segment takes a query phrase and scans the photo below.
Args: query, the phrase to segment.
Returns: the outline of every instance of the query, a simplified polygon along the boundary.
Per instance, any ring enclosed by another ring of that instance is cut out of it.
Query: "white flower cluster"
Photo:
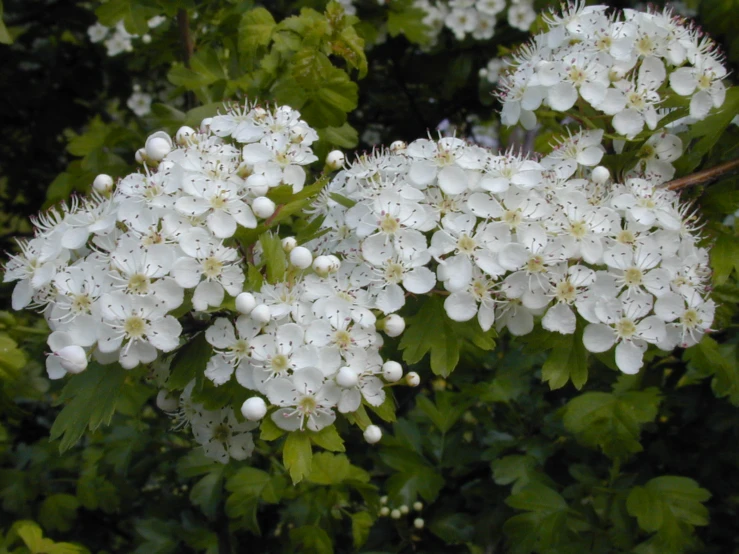
[[[711,109],[723,105],[726,87],[721,80],[728,74],[714,42],[668,10],[641,12],[627,9],[613,16],[606,13],[607,6],[587,6],[579,1],[564,8],[563,14],[550,14],[546,19],[549,29],[535,37],[513,57],[511,71],[501,79],[502,123],[512,125],[520,121],[528,129],[536,124],[535,110],[544,104],[557,112],[568,111],[579,102],[611,118],[611,123],[617,134],[632,139],[644,129],[655,130],[661,119],[670,110],[658,110],[670,91],[686,99],[691,119],[703,120]]]
[[[144,171],[126,176],[115,185],[110,177],[101,174],[94,182],[94,194],[36,218],[36,237],[20,243],[21,254],[10,258],[3,281],[17,281],[12,297],[13,309],[41,308],[52,330],[48,343],[53,353],[46,361],[51,378],[84,370],[90,353],[103,363],[116,360],[126,369],[154,361],[160,352],[170,352],[178,347],[182,326],[171,313],[185,303],[185,290],[195,311],[221,306],[226,293],[234,297],[243,291],[244,269],[231,239],[238,227],[256,228],[258,220],[272,216],[276,205],[264,195],[273,187],[288,183],[297,193],[303,186],[306,176],[303,166],[316,160],[309,145],[318,137],[300,118],[299,113],[286,107],[269,112],[262,108],[246,106],[205,121],[199,133],[187,126],[180,129],[175,140],[160,131],[150,136],[136,158],[145,163]]]
[[[121,20],[113,27],[108,27],[99,22],[97,22],[88,28],[87,32],[91,42],[96,43],[103,42],[106,47],[108,56],[113,57],[125,52],[133,52],[133,39],[139,38],[139,35],[129,33],[125,28],[123,20]],[[166,17],[162,16],[155,16],[147,22],[149,28],[154,29],[166,21]],[[145,44],[151,43],[151,36],[147,33],[140,37]]]
[[[445,28],[449,29],[454,35],[457,40],[463,40],[469,36],[477,40],[488,40],[494,36],[495,30],[502,13],[506,11],[506,20],[510,26],[523,31],[527,31],[536,19],[536,12],[533,5],[533,0],[419,0],[415,0],[413,6],[426,13],[423,22],[429,29],[430,37],[436,40],[440,32]]]
[[[694,221],[675,193],[659,188],[644,178],[628,178],[625,183],[609,183],[609,171],[599,164],[603,155],[602,131],[583,131],[564,140],[551,154],[538,161],[508,153],[500,156],[456,138],[423,139],[360,158],[336,177],[314,209],[322,218],[326,233],[309,246],[322,253],[336,255],[350,263],[349,281],[360,287],[370,280],[369,296],[362,297],[364,307],[377,308],[388,316],[403,308],[407,295],[444,294],[446,314],[455,322],[476,318],[483,330],[506,327],[514,335],[530,334],[538,318],[545,329],[567,334],[575,333],[578,313],[585,321],[584,345],[591,352],[605,352],[615,345],[617,367],[628,374],[638,372],[648,343],[667,349],[695,344],[713,321],[714,303],[705,297],[709,272],[707,251],[697,246]],[[436,289],[439,281],[445,290]]]

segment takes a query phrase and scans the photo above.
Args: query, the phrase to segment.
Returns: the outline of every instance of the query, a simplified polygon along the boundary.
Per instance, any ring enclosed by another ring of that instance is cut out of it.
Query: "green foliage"
[[[86,371],[69,379],[59,398],[59,403],[66,403],[56,419],[50,431],[51,440],[61,438],[58,451],[63,452],[74,446],[88,428],[93,432],[102,425],[108,425],[115,412],[116,402],[120,399],[126,374],[125,370],[117,364],[104,366],[91,362]]]
[[[649,388],[644,390],[608,393],[604,392],[588,392],[572,399],[564,409],[563,420],[565,427],[587,446],[601,448],[606,455],[616,458],[623,458],[643,450],[639,438],[643,425],[656,419],[661,398],[659,388]]]
[[[288,434],[283,447],[283,462],[291,477],[293,484],[296,484],[309,475],[311,471],[313,453],[312,452],[310,437],[306,431],[296,431]]]

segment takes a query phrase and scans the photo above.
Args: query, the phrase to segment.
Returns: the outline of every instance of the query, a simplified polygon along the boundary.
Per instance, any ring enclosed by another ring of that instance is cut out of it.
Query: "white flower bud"
[[[315,258],[313,262],[312,266],[315,272],[322,277],[326,277],[327,276],[338,269],[331,257],[324,255],[322,255]]]
[[[300,246],[296,246],[289,254],[290,262],[292,265],[300,269],[305,269],[311,266],[313,259],[312,254],[310,250],[304,247]]]
[[[340,386],[344,388],[348,388],[355,387],[358,383],[358,376],[355,370],[348,367],[342,367],[339,371],[336,377],[336,381]]]
[[[401,512],[397,509],[393,509],[390,513],[390,517],[393,519],[397,520],[401,518]]]
[[[406,505],[404,504],[399,507],[401,514],[405,515],[409,513],[409,507]]]
[[[210,126],[212,122],[212,118],[208,117],[210,118],[207,118],[203,119],[200,125],[200,131],[203,133],[208,133],[210,130]]]
[[[413,523],[414,527],[419,530],[423,529],[425,524],[425,521],[421,518],[416,518]]]
[[[241,412],[248,421],[257,421],[262,419],[267,414],[267,407],[265,401],[259,397],[250,397],[242,405]]]
[[[608,169],[603,166],[597,166],[592,170],[591,177],[592,181],[597,184],[605,184],[610,177],[610,173]]]
[[[147,34],[142,35],[141,39],[144,44],[150,44],[152,40],[152,39],[151,35],[147,33]]]
[[[407,148],[407,144],[403,141],[399,140],[397,140],[390,144],[390,151],[396,153],[404,150]]]
[[[413,509],[416,511],[422,511],[423,507],[423,503],[419,501],[415,501],[413,505]]]
[[[396,337],[403,333],[405,327],[405,323],[404,319],[400,316],[396,314],[391,314],[384,319],[383,324],[385,333],[390,337]]]
[[[331,273],[335,272],[339,270],[341,266],[341,261],[337,256],[333,255],[328,255],[328,257],[332,265]]]
[[[236,309],[240,314],[249,315],[254,309],[256,305],[256,300],[252,293],[247,292],[243,292],[238,294],[235,300],[235,305]]]
[[[380,441],[382,437],[382,432],[380,428],[376,425],[369,425],[365,430],[363,434],[365,441],[370,444],[374,444]]]
[[[390,514],[390,510],[389,507],[385,506],[384,506],[380,509],[379,514],[382,517],[386,517]]]
[[[388,501],[388,497],[389,496],[385,495],[381,497],[380,498],[379,500],[381,505],[386,505]]]
[[[297,240],[293,237],[285,237],[281,242],[283,250],[287,253],[290,253],[297,245]]]
[[[415,387],[419,385],[420,383],[420,377],[418,373],[416,372],[409,372],[406,376],[406,381],[407,385],[411,387]]]
[[[165,412],[173,412],[177,410],[179,406],[179,399],[177,395],[174,395],[169,391],[163,389],[158,392],[156,400],[156,404],[158,408]]]
[[[276,207],[275,203],[271,200],[265,196],[261,196],[254,199],[251,206],[253,211],[256,216],[260,218],[265,219],[273,215],[275,211]]]
[[[177,130],[175,137],[176,143],[184,147],[188,143],[189,139],[197,132],[194,129],[188,126],[182,126]]]
[[[60,359],[60,364],[68,373],[77,374],[85,370],[88,364],[86,351],[82,347],[75,345],[69,345],[54,352],[54,355]]]
[[[264,175],[257,174],[253,174],[248,177],[245,182],[245,186],[256,196],[263,196],[268,193],[269,189],[268,181]]]
[[[265,304],[259,304],[251,311],[250,315],[253,319],[259,323],[264,324],[268,323],[271,319],[271,314],[269,306]]]
[[[137,163],[142,164],[146,161],[146,152],[144,148],[141,148],[136,151],[135,155],[135,159]]]
[[[325,164],[329,169],[333,170],[337,170],[343,167],[345,160],[345,156],[342,152],[338,150],[333,150],[327,155]]]
[[[382,368],[383,376],[385,380],[392,383],[400,380],[403,375],[403,371],[402,367],[398,362],[394,361],[388,361],[383,364]]]
[[[146,156],[150,159],[156,161],[161,161],[165,156],[171,152],[172,148],[172,143],[161,136],[156,136],[152,135],[147,139],[145,147]]]
[[[98,192],[103,193],[107,192],[111,190],[114,184],[113,178],[106,174],[99,174],[94,180],[92,185],[94,190]]]

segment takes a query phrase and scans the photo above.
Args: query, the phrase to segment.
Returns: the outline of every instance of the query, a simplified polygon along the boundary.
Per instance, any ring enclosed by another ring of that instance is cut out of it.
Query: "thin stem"
[[[194,43],[190,33],[189,16],[186,9],[180,8],[177,13],[177,20],[183,52],[183,62],[185,66],[189,68],[190,64],[190,58],[192,57],[194,50]]]
[[[739,168],[739,159],[735,159],[706,170],[700,171],[669,182],[662,186],[670,190],[679,190],[691,186],[706,183],[716,179]]]

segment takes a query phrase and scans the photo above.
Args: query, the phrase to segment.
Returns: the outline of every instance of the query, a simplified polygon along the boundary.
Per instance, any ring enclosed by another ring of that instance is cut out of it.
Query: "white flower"
[[[206,340],[214,347],[215,353],[208,362],[204,373],[216,386],[227,383],[236,368],[238,381],[247,388],[254,389],[250,359],[250,343],[261,331],[261,326],[255,324],[252,319],[247,316],[239,316],[236,321],[237,339],[232,322],[225,318],[217,318],[205,333]]]
[[[288,431],[295,431],[306,428],[312,431],[316,432],[332,424],[336,418],[333,409],[340,400],[341,392],[337,384],[332,381],[325,381],[322,372],[315,368],[306,368],[296,372],[289,378],[277,378],[266,384],[266,393],[271,403],[282,407],[273,413],[271,417],[277,426]]]
[[[236,460],[243,460],[251,456],[254,449],[254,443],[251,431],[257,427],[259,423],[250,421],[238,422],[232,409],[225,408],[217,411],[204,411],[196,415],[191,421],[191,427],[196,441],[203,446],[203,450],[206,456],[219,462],[225,464],[232,458]]]

